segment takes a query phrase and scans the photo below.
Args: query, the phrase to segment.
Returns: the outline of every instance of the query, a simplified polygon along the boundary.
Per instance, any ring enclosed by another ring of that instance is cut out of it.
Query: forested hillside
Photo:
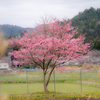
[[[90,9],[87,9],[82,12],[79,12],[79,14],[73,18],[72,18],[71,22],[72,20],[72,26],[77,27],[78,27],[78,29],[79,33],[86,34],[86,41],[84,42],[91,42],[92,46],[95,44],[98,45],[100,38],[100,8],[96,9],[95,10],[92,6]]]
[[[24,28],[17,26],[6,24],[2,25],[0,25],[0,31],[4,32],[4,35],[7,36],[12,36],[20,34],[27,29],[32,30],[32,28]]]

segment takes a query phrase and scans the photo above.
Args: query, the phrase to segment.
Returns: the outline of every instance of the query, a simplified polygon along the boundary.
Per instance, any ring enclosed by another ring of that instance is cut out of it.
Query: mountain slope
[[[82,12],[81,12],[73,18],[71,19],[72,25],[72,26],[77,27],[78,27],[78,29],[79,33],[80,33],[84,34],[85,32],[86,36],[86,41],[84,42],[91,42],[93,45],[94,41],[95,41],[99,39],[100,39],[100,8],[96,9],[95,10],[92,6],[90,9],[87,9]]]
[[[3,31],[5,35],[5,36],[16,35],[20,34],[27,29],[32,30],[32,28],[24,28],[17,26],[5,24],[6,25],[0,25],[0,31]]]

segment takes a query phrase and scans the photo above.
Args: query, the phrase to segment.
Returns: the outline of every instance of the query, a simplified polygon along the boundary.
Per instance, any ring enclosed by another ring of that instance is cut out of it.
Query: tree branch
[[[52,58],[48,61],[45,71],[47,72],[49,64],[51,63],[52,59]]]
[[[33,57],[32,56],[31,51],[30,53],[31,57],[34,63],[38,65],[43,69],[42,65],[35,61]]]

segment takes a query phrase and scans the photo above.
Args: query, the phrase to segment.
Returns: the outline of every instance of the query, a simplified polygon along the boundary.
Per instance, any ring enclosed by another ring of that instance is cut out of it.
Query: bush
[[[23,68],[30,68],[30,66],[28,65],[24,65]]]
[[[31,65],[25,65],[22,67],[28,69],[32,68],[36,68],[37,67],[35,63],[34,65],[29,66]]]
[[[83,65],[84,64],[79,64],[78,67],[82,67]]]

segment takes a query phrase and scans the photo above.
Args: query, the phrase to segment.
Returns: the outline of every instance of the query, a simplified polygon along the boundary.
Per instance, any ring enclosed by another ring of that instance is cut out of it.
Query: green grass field
[[[28,93],[27,91],[27,87],[26,72],[21,72],[19,73],[14,73],[6,74],[8,73],[2,74],[1,73],[0,78],[1,94],[21,94]],[[56,72],[55,77],[56,92],[69,93],[79,93],[81,92],[80,79],[80,72]],[[98,77],[98,72],[83,72],[81,73],[82,75],[82,92],[100,92],[100,79]],[[29,93],[38,92],[42,92],[44,91],[43,84],[43,75],[41,71],[35,71],[31,72],[27,72],[28,78]],[[54,91],[54,85],[53,80],[54,82],[54,77],[52,73],[51,80],[51,81],[48,87],[49,92],[50,91]]]
[[[16,82],[21,83],[26,83],[26,72],[22,72],[18,73],[14,73],[8,74],[9,73],[1,74],[0,75],[0,83],[18,83]],[[72,82],[73,80],[74,83],[79,81],[80,79],[80,72],[56,72],[55,75],[55,80],[58,82],[63,81]],[[34,71],[30,72],[27,72],[28,80],[29,83],[36,82],[43,82],[43,75],[42,71]],[[100,83],[100,79],[98,79],[98,72],[82,72],[82,80],[85,81],[97,82]],[[54,81],[54,77],[52,73],[51,80],[52,81]]]
[[[1,84],[1,94],[23,94],[28,93],[27,88],[27,84],[23,83],[25,84],[21,83],[14,84],[16,83],[14,83],[10,84],[6,83],[8,84]],[[56,92],[69,93],[80,93],[81,91],[80,85],[79,84],[75,84],[61,83],[56,83],[55,87],[56,85]],[[44,91],[43,87],[43,83],[30,83],[32,84],[28,84],[29,88],[29,93],[43,92]],[[93,86],[83,85],[82,88],[82,92],[100,92],[100,88],[94,86],[93,88]],[[50,91],[54,91],[54,83],[50,83],[48,87],[49,92]]]
[[[81,73],[82,75],[82,91],[81,93],[80,77],[80,72],[56,72],[55,75],[55,92],[51,92],[54,91],[54,75],[52,74],[50,83],[48,87],[49,93],[44,93],[43,82],[43,75],[41,71],[34,71],[32,72],[27,72],[27,77],[26,76],[26,72],[14,73],[7,74],[9,73],[1,74],[0,77],[0,100],[33,100],[37,99],[38,100],[43,99],[60,98],[78,98],[75,100],[79,100],[77,99],[83,97],[87,98],[91,97],[93,98],[100,97],[100,78],[98,78],[98,72],[83,72]],[[28,95],[27,84],[27,78],[28,76],[28,85],[29,93]],[[15,95],[10,95],[10,94],[14,94]],[[6,97],[8,99],[5,99]],[[2,99],[3,97],[4,99]]]
[[[64,97],[64,100],[99,100],[100,98],[100,92],[96,93],[85,93],[87,92],[83,93],[85,92],[79,93],[65,93],[51,92],[37,92],[37,93],[23,94],[15,95],[17,94],[13,95],[9,95],[5,94],[6,95],[0,95],[0,100],[63,100]]]

